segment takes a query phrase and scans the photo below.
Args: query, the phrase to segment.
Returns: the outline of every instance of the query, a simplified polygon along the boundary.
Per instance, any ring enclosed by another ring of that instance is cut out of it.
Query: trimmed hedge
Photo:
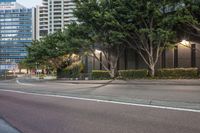
[[[111,79],[110,74],[109,76],[109,71],[99,70],[93,70],[92,73],[92,79],[95,80],[102,80]]]
[[[156,73],[156,76],[160,78],[166,78],[170,79],[177,78],[183,79],[184,78],[197,78],[199,77],[198,68],[167,68],[165,69],[158,69]]]
[[[186,78],[190,79],[199,78],[199,73],[198,68],[166,68],[164,69],[158,69],[156,72],[155,78],[157,79],[161,78],[162,79],[186,79]],[[146,69],[131,69],[129,70],[120,70],[118,71],[119,75],[119,78],[124,79],[145,79],[149,78],[148,75],[148,70]],[[77,78],[81,76],[81,73],[83,73],[84,68],[83,64],[79,62],[80,63],[75,63],[59,72],[59,76],[63,78]],[[109,72],[110,71],[100,70],[93,70],[91,75],[93,80],[104,80],[111,79]]]
[[[133,69],[129,70],[119,70],[119,76],[123,79],[136,79],[143,78],[147,78],[148,74],[148,70],[144,69]]]

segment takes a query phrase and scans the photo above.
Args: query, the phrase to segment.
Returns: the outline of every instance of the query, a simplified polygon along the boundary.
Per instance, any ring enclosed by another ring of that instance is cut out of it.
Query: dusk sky
[[[25,6],[26,7],[30,8],[31,7],[35,7],[33,6],[40,5],[41,4],[42,0],[17,0],[17,2]]]

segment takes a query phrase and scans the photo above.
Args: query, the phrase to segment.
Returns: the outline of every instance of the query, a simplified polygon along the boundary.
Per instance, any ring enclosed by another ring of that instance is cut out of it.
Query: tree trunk
[[[110,74],[111,78],[115,78],[117,76],[118,72],[116,68],[111,68],[111,70]]]
[[[151,65],[150,67],[149,65],[149,75],[150,77],[154,77],[155,75],[155,65]]]

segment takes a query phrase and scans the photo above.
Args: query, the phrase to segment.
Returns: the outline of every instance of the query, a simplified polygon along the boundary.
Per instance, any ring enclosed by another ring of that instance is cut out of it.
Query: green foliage
[[[92,79],[97,80],[104,80],[111,79],[109,72],[110,71],[98,70],[93,70],[92,73]]]
[[[70,65],[73,61],[72,55],[80,52],[80,49],[73,45],[71,45],[71,42],[67,39],[69,38],[67,32],[58,31],[56,32],[48,35],[38,40],[33,41],[31,46],[27,47],[28,52],[28,56],[26,60],[26,64],[36,64],[36,63],[44,66],[46,65],[47,66],[56,69],[64,67]]]
[[[79,78],[82,72],[83,74],[84,70],[84,66],[82,62],[77,62],[73,63],[69,66],[64,69],[60,72],[58,73],[58,77],[61,78]]]
[[[43,74],[39,74],[39,79],[44,79],[45,75]]]
[[[100,1],[96,0],[85,0],[87,1],[80,0],[76,0],[76,7],[77,7],[74,12],[75,17],[79,19],[77,24],[73,24],[68,27],[67,30],[71,30],[70,35],[71,33],[71,38],[72,42],[76,45],[78,44],[80,46],[89,53],[94,56],[97,60],[101,62],[103,66],[105,70],[110,70],[107,66],[108,63],[112,68],[116,70],[117,65],[117,61],[122,53],[125,46],[123,39],[125,39],[125,37],[123,33],[123,27],[119,24],[118,13],[114,10],[119,6],[117,1],[113,1],[103,0]],[[97,49],[101,50],[103,55],[104,55],[106,61],[102,63],[100,59],[98,55],[96,55],[100,53],[95,53],[95,49]],[[115,72],[110,72],[113,70],[109,71],[109,72],[112,77],[116,76],[117,71]],[[110,56],[113,59],[109,59],[109,54]]]
[[[56,69],[68,66],[72,63],[66,63],[70,57],[65,55],[70,55],[73,53],[77,53],[86,52],[93,56],[100,61],[95,52],[96,48],[102,51],[106,60],[105,62],[101,62],[103,66],[106,70],[109,70],[108,65],[114,70],[117,68],[117,62],[125,46],[129,45],[129,47],[135,49],[153,72],[163,49],[167,48],[171,44],[175,44],[177,36],[177,27],[184,24],[195,24],[199,14],[197,11],[199,10],[199,5],[190,0],[165,0],[161,1],[149,0],[76,0],[76,7],[74,14],[77,19],[77,23],[75,22],[69,25],[67,25],[63,32],[59,31],[55,33],[46,36],[39,41],[37,40],[32,43],[32,46],[28,47],[28,63],[35,64],[36,62],[40,64],[50,65]],[[111,76],[116,76],[111,71],[108,71]]]
[[[52,34],[50,34],[39,40],[37,40],[33,41],[31,46],[27,48],[29,53],[29,57],[38,62],[38,61],[42,61],[44,62],[48,60],[46,59],[53,58],[54,58],[62,55],[66,53],[67,51],[65,47],[61,45],[65,45],[64,44],[63,42],[65,41],[62,32],[59,31]]]
[[[176,27],[181,23],[193,23],[194,20],[190,13],[182,5],[183,0],[166,0],[162,1],[148,0],[120,0],[116,1],[113,1],[113,3],[117,3],[121,6],[115,7],[115,11],[118,15],[118,22],[121,26],[125,37],[124,42],[137,51],[149,68],[151,76],[154,76],[154,70],[160,56],[162,52],[165,48],[169,47],[170,43],[174,45],[177,40]]]
[[[185,8],[183,9],[178,11],[180,15],[181,14],[190,14],[190,15],[187,19],[183,19],[181,20],[179,25],[181,26],[177,27],[179,31],[179,34],[183,35],[189,39],[194,39],[194,37],[195,37],[199,38],[200,34],[200,11],[199,13],[200,7],[200,1],[198,0],[183,0],[185,4]],[[187,20],[189,19],[190,21]]]
[[[119,73],[120,78],[125,79],[134,79],[147,78],[148,72],[148,70],[144,69],[137,69],[133,70],[120,70]]]
[[[22,60],[18,65],[19,69],[31,69],[36,67],[36,65],[34,61],[29,58],[26,58]]]
[[[116,46],[122,44],[122,38],[124,38],[124,36],[122,32],[123,30],[120,24],[119,25],[118,15],[116,11],[115,12],[116,9],[119,5],[118,1],[114,1],[102,0],[101,1],[95,0],[86,1],[80,0],[76,0],[76,9],[74,12],[74,14],[78,19],[82,26],[86,26],[89,31],[88,37],[96,42],[98,42],[98,44],[96,44],[98,48],[103,49],[106,47],[111,47]]]
[[[158,59],[162,52],[166,48],[171,44],[175,44],[177,36],[176,32],[178,25],[185,23],[194,23],[194,20],[191,14],[184,4],[190,0],[166,0],[162,1],[148,0],[85,0],[76,0],[76,7],[74,14],[78,20],[78,24],[73,24],[68,27],[70,38],[73,43],[81,47],[86,50],[88,50],[94,54],[94,49],[97,48],[101,50],[105,55],[107,59],[106,65],[102,65],[106,70],[110,70],[106,67],[109,63],[113,70],[117,67],[116,63],[118,59],[121,52],[123,52],[123,48],[128,45],[137,51],[144,61],[149,67],[152,72],[153,72],[157,63]],[[112,57],[116,57],[113,59],[108,59],[108,52]]]
[[[197,78],[199,77],[198,68],[168,68],[164,69],[158,69],[156,73],[156,76],[160,78],[172,79],[179,78],[177,79],[188,78]]]

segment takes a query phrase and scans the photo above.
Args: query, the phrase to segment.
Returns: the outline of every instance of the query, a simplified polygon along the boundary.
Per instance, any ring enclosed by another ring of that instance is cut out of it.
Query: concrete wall
[[[165,52],[166,56],[165,64],[166,62],[166,68],[173,68],[174,66],[174,50],[166,50],[166,54]]]
[[[191,67],[191,48],[186,47],[182,45],[179,45],[178,48],[178,67],[188,68]]]
[[[118,66],[119,70],[125,70],[125,58],[124,51],[119,59],[118,65],[119,67]]]
[[[131,49],[127,49],[127,69],[131,69],[136,68],[136,55],[135,51],[134,51]]]

